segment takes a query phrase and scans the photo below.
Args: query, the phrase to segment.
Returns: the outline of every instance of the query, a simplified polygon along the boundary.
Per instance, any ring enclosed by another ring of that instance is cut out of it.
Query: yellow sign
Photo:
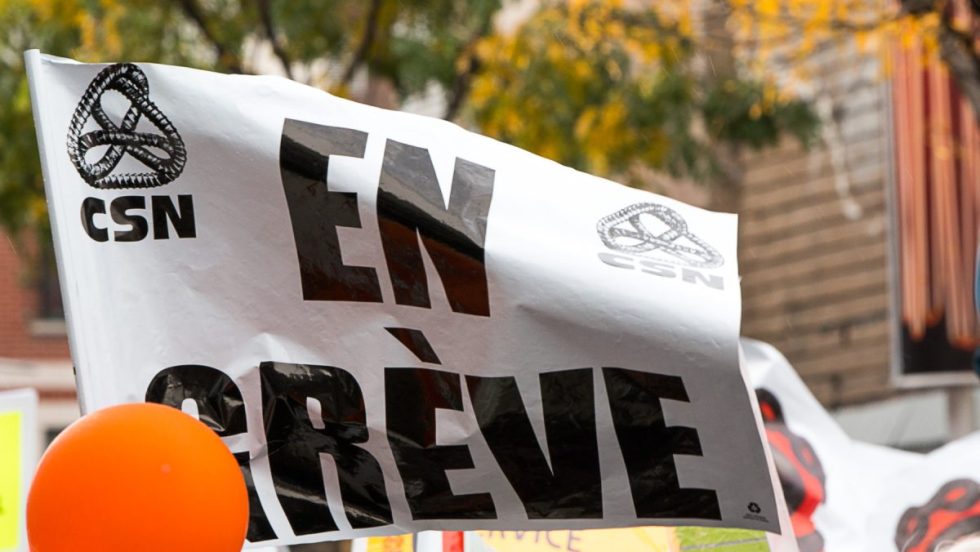
[[[372,537],[367,540],[367,545],[366,552],[413,552],[413,537],[411,534],[403,535],[380,537]]]
[[[496,552],[588,552],[605,551],[630,552],[634,551],[653,552],[679,552],[680,548],[675,537],[673,529],[665,527],[644,527],[640,528],[599,530],[512,531],[477,531],[477,535]]]
[[[635,528],[592,530],[516,531],[475,531],[480,543],[467,544],[466,552],[631,552],[685,552],[694,550],[708,552],[770,552],[765,533],[758,531],[693,527],[639,527]],[[367,539],[366,552],[413,552],[412,534],[389,537],[372,537]],[[432,548],[424,548],[415,552],[438,552]]]
[[[495,552],[596,552],[605,551],[628,552],[681,552],[691,550],[701,550],[713,552],[770,552],[763,532],[732,529],[713,529],[694,527],[639,527],[635,528],[595,530],[529,531],[478,531],[477,535]]]
[[[0,413],[0,551],[12,550],[16,548],[19,543],[22,466],[21,465],[22,446],[21,439],[21,412],[16,412]]]

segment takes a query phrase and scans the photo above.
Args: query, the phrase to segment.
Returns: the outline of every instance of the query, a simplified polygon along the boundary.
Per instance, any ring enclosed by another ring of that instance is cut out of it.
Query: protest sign
[[[919,458],[917,462],[902,468],[882,488],[876,507],[870,513],[868,550],[896,550],[902,552],[931,552],[973,535],[980,535],[980,469],[977,465],[980,458],[980,432],[962,438]]]
[[[153,64],[88,65],[28,52],[27,61],[80,400],[87,411],[126,401],[154,401],[189,410],[221,434],[240,462],[252,496],[249,541],[280,544],[434,529],[567,529],[676,524],[778,531],[778,513],[762,445],[737,357],[740,298],[735,248],[736,219],[586,175],[442,121],[360,105],[280,78],[225,75]]]
[[[934,552],[971,534],[980,532],[980,432],[963,438],[925,455],[855,441],[848,437],[816,400],[785,358],[771,346],[743,338],[742,343],[750,378],[756,388],[769,439],[801,552]]]
[[[26,499],[30,481],[36,465],[38,452],[38,423],[37,418],[38,398],[35,390],[0,391],[0,552],[25,552],[29,549],[26,537],[25,514]]]
[[[708,550],[712,552],[770,552],[766,532],[740,529],[725,529],[694,527],[637,527],[616,529],[531,531],[479,531],[462,534],[429,532],[420,534],[358,539],[353,542],[352,552],[601,552],[613,550],[617,552],[681,552],[687,550]]]

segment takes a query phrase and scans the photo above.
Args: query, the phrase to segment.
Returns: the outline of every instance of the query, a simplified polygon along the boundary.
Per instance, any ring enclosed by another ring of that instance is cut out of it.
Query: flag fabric
[[[778,511],[763,444],[737,358],[740,301],[736,250],[736,219],[584,174],[442,121],[360,105],[281,78],[219,74],[154,64],[84,64],[31,52],[26,57],[80,401],[86,411],[124,402],[153,400],[194,414],[220,434],[237,457],[251,493],[249,542],[276,545],[427,530],[579,529],[657,524],[779,531]]]
[[[744,366],[757,394],[762,419],[789,512],[790,529],[782,535],[795,535],[799,552],[941,552],[980,533],[980,432],[959,439],[925,455],[851,440],[819,403],[782,354],[769,344],[743,338]],[[466,552],[677,552],[701,550],[716,552],[763,552],[795,549],[778,535],[744,530],[695,527],[637,527],[624,529],[466,532]],[[411,547],[412,535],[402,536],[407,551],[441,552],[440,533],[423,533],[415,537],[415,548]],[[355,542],[355,552],[362,546],[375,539],[361,539]]]
[[[758,341],[743,339],[742,344],[750,379],[756,390],[768,438],[801,552],[935,552],[980,531],[980,433],[959,439],[925,455],[856,441],[847,436],[809,391],[787,360],[774,348]]]

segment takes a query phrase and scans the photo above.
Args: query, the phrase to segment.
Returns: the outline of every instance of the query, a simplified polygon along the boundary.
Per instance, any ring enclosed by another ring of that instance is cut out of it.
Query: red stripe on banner
[[[444,532],[442,541],[443,543],[442,552],[464,552],[464,533],[460,531],[461,532]]]

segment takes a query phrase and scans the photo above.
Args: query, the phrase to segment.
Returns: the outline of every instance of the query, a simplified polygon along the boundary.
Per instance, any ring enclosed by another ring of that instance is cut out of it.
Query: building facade
[[[30,250],[28,245],[16,243],[0,233],[0,390],[30,387],[37,389],[40,400],[39,420],[42,434],[39,442],[46,443],[59,431],[79,416],[73,373],[55,272],[45,256]]]
[[[823,119],[820,141],[809,150],[790,140],[774,149],[745,156],[745,177],[734,209],[740,213],[740,265],[743,278],[743,334],[772,343],[785,354],[823,404],[832,410],[843,409],[844,426],[861,437],[885,444],[927,449],[978,426],[976,380],[970,366],[980,341],[973,298],[980,204],[980,126],[935,54],[916,44],[892,50],[887,67],[880,56],[851,50],[829,50],[816,55],[813,99]]]

